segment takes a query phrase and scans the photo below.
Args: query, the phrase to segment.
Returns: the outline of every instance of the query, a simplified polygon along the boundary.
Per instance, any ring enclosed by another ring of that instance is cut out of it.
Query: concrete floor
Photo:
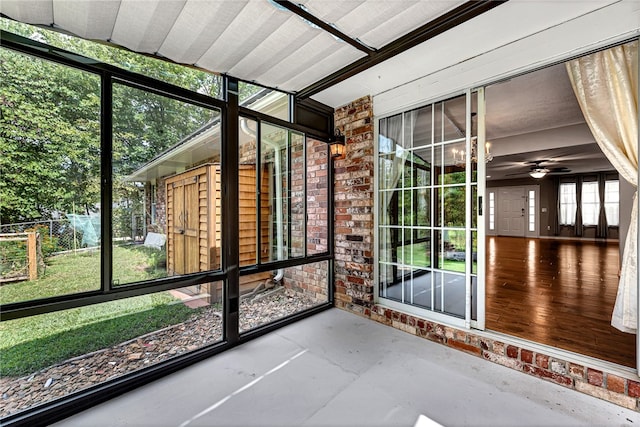
[[[531,426],[595,426],[640,425],[640,414],[542,380],[515,371],[336,309],[331,309],[226,352],[60,422],[58,426],[330,426]]]

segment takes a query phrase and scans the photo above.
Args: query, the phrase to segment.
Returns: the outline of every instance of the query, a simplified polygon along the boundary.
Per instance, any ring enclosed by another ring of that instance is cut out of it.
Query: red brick
[[[602,386],[603,384],[603,372],[588,368],[587,373],[587,375],[588,383],[595,386]]]
[[[454,336],[457,341],[466,342],[467,335],[465,331],[457,330],[456,331],[455,329]]]
[[[364,279],[359,277],[352,276],[348,276],[347,278],[348,282],[356,284],[364,284]]]
[[[521,361],[525,363],[532,364],[533,364],[533,352],[529,350],[523,349],[521,349]]]
[[[613,392],[625,394],[625,379],[621,377],[615,375],[609,374],[607,376],[607,389]]]
[[[475,346],[462,342],[455,340],[448,340],[447,345],[450,347],[457,349],[476,355],[480,355],[481,353],[481,349]]]
[[[492,346],[493,352],[496,354],[500,355],[504,355],[505,353],[505,347],[504,343],[497,341],[493,341]]]
[[[628,395],[629,397],[638,398],[640,397],[640,382],[629,380],[628,383]]]
[[[536,354],[535,362],[537,366],[542,367],[540,368],[548,369],[549,365],[549,356],[541,354]]]
[[[554,373],[545,369],[530,365],[525,365],[523,371],[536,376],[542,378],[551,380],[559,384],[567,386],[572,386],[574,381],[570,378],[560,374]]]
[[[577,377],[584,378],[585,376],[584,372],[585,370],[584,366],[572,363],[570,363],[569,366],[569,373],[573,376]]]
[[[508,347],[507,345],[507,355],[510,359],[511,358],[517,359],[518,357],[519,348],[514,346],[509,345]]]

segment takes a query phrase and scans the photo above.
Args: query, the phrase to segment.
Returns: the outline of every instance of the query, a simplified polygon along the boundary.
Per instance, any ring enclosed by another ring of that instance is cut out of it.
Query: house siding
[[[529,348],[489,337],[482,333],[455,328],[397,311],[375,303],[374,292],[374,224],[373,220],[374,198],[374,130],[373,103],[371,97],[363,97],[337,109],[335,113],[335,124],[346,136],[346,153],[344,159],[335,161],[334,192],[335,206],[335,305],[342,309],[443,345],[510,368],[613,403],[639,412],[640,380],[632,373],[623,376],[618,372],[609,372],[598,367],[581,364]]]

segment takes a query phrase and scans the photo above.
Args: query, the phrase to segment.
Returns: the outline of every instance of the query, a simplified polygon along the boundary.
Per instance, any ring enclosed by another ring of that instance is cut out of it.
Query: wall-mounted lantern
[[[329,142],[329,145],[332,159],[338,159],[343,158],[345,151],[345,137],[337,127],[333,136]]]

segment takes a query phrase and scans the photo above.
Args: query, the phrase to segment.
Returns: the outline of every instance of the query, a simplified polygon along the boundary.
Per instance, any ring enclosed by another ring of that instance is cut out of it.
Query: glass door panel
[[[478,216],[481,211],[480,195],[484,185],[477,180],[485,170],[479,162],[484,161],[484,150],[478,150],[476,145],[484,144],[480,132],[483,120],[478,111],[480,95],[469,93],[464,95],[380,120],[378,166],[379,175],[378,212],[378,253],[379,297],[391,306],[421,314],[426,310],[436,319],[447,317],[447,322],[467,326],[478,319],[479,308],[478,277]]]

